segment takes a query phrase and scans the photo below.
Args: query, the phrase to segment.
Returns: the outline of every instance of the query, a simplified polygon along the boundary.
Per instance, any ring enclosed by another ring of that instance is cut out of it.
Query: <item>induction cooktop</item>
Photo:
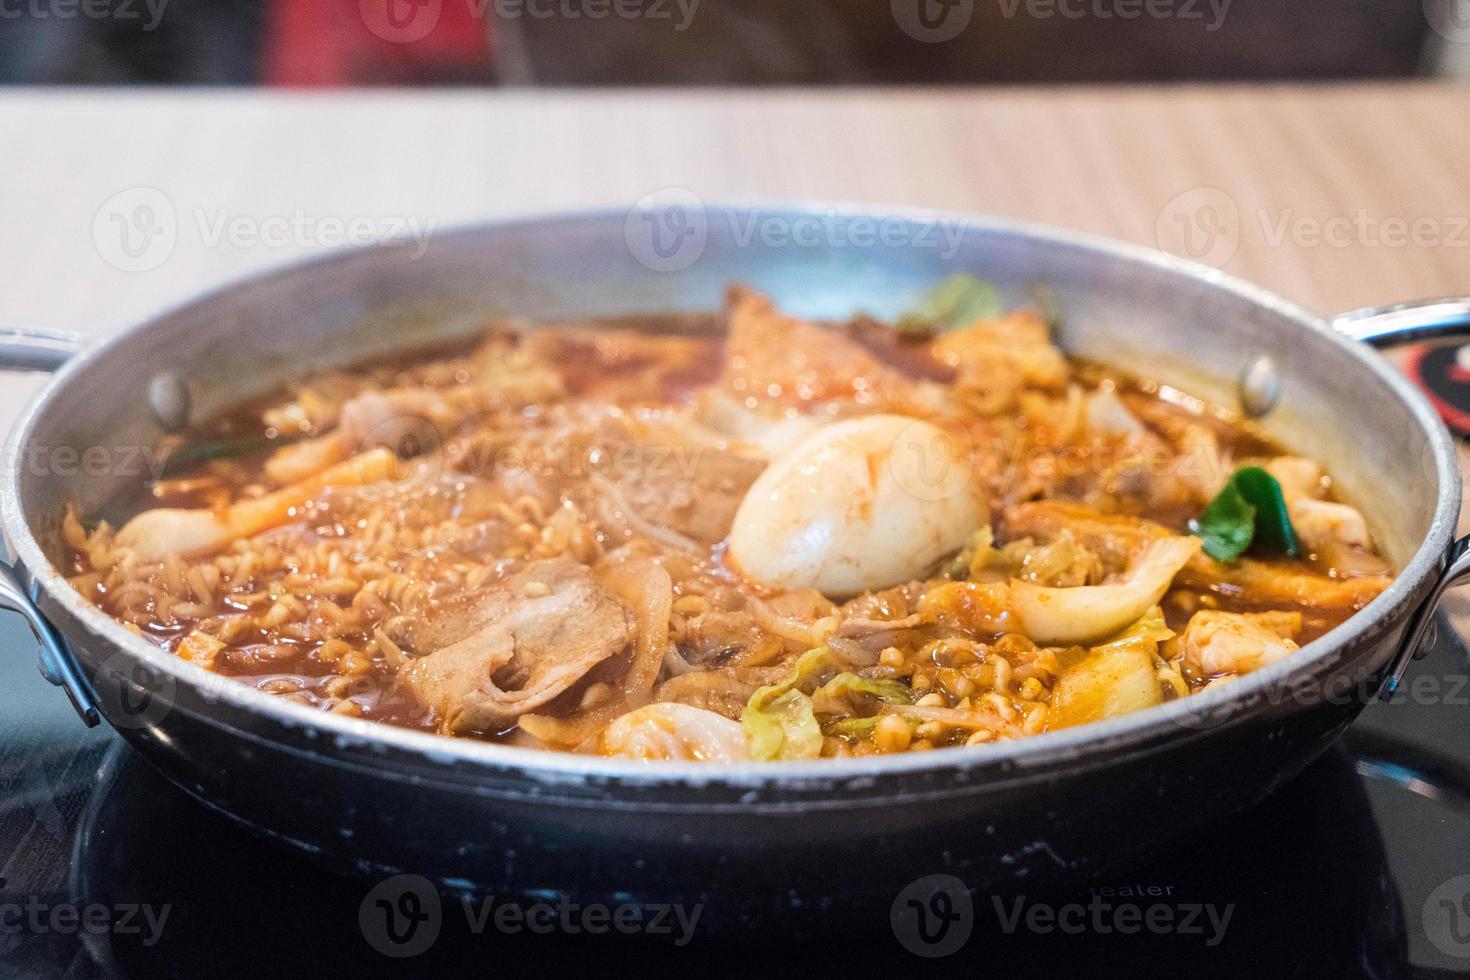
[[[346,880],[251,835],[179,792],[105,727],[85,730],[62,694],[37,675],[33,641],[19,623],[0,617],[0,978],[528,975],[836,976],[903,970],[926,976],[1412,977],[1470,975],[1470,657],[1443,623],[1427,657],[1414,665],[1396,703],[1373,703],[1333,750],[1262,805],[1223,828],[1197,828],[1183,848],[1134,867],[1035,894],[982,895],[934,869],[915,869],[915,883],[868,919],[832,921],[798,941],[708,928],[697,908],[605,908],[438,893],[410,874],[383,880]]]

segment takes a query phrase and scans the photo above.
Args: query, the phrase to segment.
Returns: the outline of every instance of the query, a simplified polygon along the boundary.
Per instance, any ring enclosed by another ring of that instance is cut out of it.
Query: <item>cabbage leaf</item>
[[[741,723],[752,758],[757,760],[806,759],[819,757],[823,735],[816,719],[811,698],[796,689],[801,681],[817,673],[829,664],[832,652],[825,646],[815,648],[802,654],[785,677],[774,684],[763,686],[753,693],[741,715]]]

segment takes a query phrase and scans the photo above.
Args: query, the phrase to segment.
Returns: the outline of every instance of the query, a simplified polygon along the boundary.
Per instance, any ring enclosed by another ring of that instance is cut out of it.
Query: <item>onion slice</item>
[[[1122,581],[1111,584],[1065,588],[1042,587],[1022,580],[1010,581],[1010,606],[1020,621],[1023,633],[1034,641],[1043,644],[1085,644],[1102,639],[1123,629],[1146,614],[1167,592],[1174,577],[1200,549],[1199,538],[1176,536],[1151,542]]]

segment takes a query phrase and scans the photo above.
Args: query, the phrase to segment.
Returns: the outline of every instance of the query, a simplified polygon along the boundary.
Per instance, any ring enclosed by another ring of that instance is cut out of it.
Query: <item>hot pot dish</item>
[[[70,507],[62,524],[71,586],[134,633],[207,670],[320,710],[460,737],[572,752],[650,760],[794,760],[959,749],[1083,725],[1228,685],[1335,628],[1390,586],[1392,572],[1363,517],[1318,463],[1272,441],[1253,423],[1171,386],[1067,356],[1054,344],[1046,307],[1001,309],[994,288],[956,275],[898,321],[811,322],[786,315],[761,293],[734,285],[716,325],[688,316],[538,324],[497,319],[470,342],[319,373],[162,443],[158,479],[105,509]]]

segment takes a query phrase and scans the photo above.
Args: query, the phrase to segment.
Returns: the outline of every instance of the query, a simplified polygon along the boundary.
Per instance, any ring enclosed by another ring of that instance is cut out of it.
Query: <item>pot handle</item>
[[[1470,337],[1470,296],[1422,301],[1353,311],[1331,319],[1332,326],[1350,336],[1379,349],[1424,340]],[[1434,614],[1447,590],[1470,579],[1470,535],[1453,542],[1442,560],[1440,572],[1428,595],[1410,617],[1404,636],[1404,641],[1380,694],[1386,701],[1396,692],[1411,661],[1422,657],[1426,651],[1425,639],[1431,627]]]
[[[62,687],[82,721],[90,728],[99,724],[100,715],[90,688],[83,677],[72,653],[23,587],[16,569],[0,561],[0,607],[20,614],[26,621],[40,645],[39,668],[43,677],[54,685]]]
[[[0,370],[50,372],[57,369],[86,346],[88,338],[80,334],[63,331],[52,331],[33,328],[0,328]]]
[[[91,691],[66,643],[44,616],[23,583],[24,576],[19,568],[0,560],[0,608],[16,612],[25,619],[40,645],[39,665],[41,674],[53,684],[63,688],[76,711],[86,725],[91,728],[100,722],[100,714]],[[80,334],[25,328],[0,329],[0,370],[23,371],[54,371],[87,345],[88,338]]]

